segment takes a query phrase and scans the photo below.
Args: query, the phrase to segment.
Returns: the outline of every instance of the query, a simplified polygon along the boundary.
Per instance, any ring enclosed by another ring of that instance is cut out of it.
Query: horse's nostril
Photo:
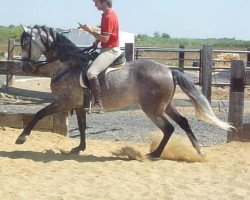
[[[29,73],[33,71],[33,68],[31,63],[27,61],[26,62],[23,58],[23,61],[21,65],[22,70],[27,73]]]

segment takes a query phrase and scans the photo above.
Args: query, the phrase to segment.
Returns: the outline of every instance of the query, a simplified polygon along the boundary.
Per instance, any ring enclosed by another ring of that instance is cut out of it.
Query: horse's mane
[[[49,27],[43,26],[39,27],[38,25],[37,27],[39,31],[40,29],[45,32],[46,32],[47,35],[51,35],[53,39],[53,42],[50,47],[54,50],[60,55],[61,61],[65,61],[79,59],[79,57],[83,57],[82,50],[78,47],[70,40],[64,35],[59,33],[54,29]]]

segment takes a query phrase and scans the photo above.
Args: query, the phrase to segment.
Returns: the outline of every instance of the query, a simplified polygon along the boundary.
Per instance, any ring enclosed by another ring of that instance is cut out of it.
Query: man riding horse
[[[163,137],[158,147],[154,151],[149,154],[149,157],[159,158],[175,129],[169,120],[168,117],[178,124],[186,133],[197,153],[201,154],[201,147],[196,138],[186,118],[178,112],[173,102],[173,98],[177,84],[190,99],[194,105],[197,118],[209,123],[214,124],[227,131],[232,130],[232,126],[216,117],[208,101],[205,97],[185,74],[177,70],[172,70],[160,63],[148,60],[137,60],[133,62],[127,62],[124,67],[109,72],[105,74],[105,78],[100,78],[103,106],[107,110],[113,110],[130,106],[130,105],[139,104],[141,109],[146,115],[163,133]],[[71,42],[68,38],[51,28],[43,26],[23,27],[24,31],[21,37],[21,46],[22,50],[21,59],[21,65],[22,69],[38,70],[42,67],[47,67],[51,75],[51,90],[55,100],[50,104],[38,111],[16,140],[16,144],[22,144],[26,141],[32,130],[39,120],[47,116],[57,113],[75,110],[76,112],[80,135],[80,142],[78,146],[71,149],[71,153],[79,153],[86,149],[86,110],[84,109],[86,102],[85,95],[81,95],[87,89],[82,87],[79,81],[79,76],[84,69],[87,70],[90,58],[88,52],[83,53],[81,49]],[[41,55],[46,55],[46,61],[38,61]]]
[[[94,98],[94,104],[91,108],[91,112],[99,113],[103,113],[103,107],[100,89],[99,81],[97,76],[111,64],[115,60],[116,60],[121,53],[119,46],[119,22],[116,13],[112,8],[112,0],[93,0],[97,9],[103,11],[101,22],[100,33],[96,33],[96,29],[86,25],[80,25],[79,29],[80,28],[86,31],[96,38],[94,44],[96,47],[100,41],[101,43],[101,50],[100,54],[93,62],[88,70],[86,75],[87,75]]]

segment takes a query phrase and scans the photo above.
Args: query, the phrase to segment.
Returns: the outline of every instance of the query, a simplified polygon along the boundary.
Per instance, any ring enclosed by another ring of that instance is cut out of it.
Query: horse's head
[[[55,40],[56,36],[56,34],[55,30],[42,26],[38,26],[28,27],[22,26],[22,27],[24,31],[21,36],[21,46],[22,52],[21,57],[22,61],[25,61],[30,63],[30,65],[38,62],[39,58],[44,54],[47,54],[49,49],[53,44]]]
[[[24,31],[21,36],[21,43],[22,53],[21,57],[22,63],[22,69],[27,72],[29,72],[41,66],[54,61],[59,60],[62,62],[67,62],[65,61],[73,60],[77,63],[88,63],[90,57],[89,53],[93,51],[93,46],[82,50],[73,43],[67,37],[62,34],[57,33],[54,29],[43,26],[37,26],[29,27],[22,26]],[[42,54],[46,56],[46,61],[38,61]]]

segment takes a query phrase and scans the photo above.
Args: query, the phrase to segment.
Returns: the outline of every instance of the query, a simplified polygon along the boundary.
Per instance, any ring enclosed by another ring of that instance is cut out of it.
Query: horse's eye
[[[30,41],[27,40],[22,43],[23,48],[27,49],[29,47]]]

